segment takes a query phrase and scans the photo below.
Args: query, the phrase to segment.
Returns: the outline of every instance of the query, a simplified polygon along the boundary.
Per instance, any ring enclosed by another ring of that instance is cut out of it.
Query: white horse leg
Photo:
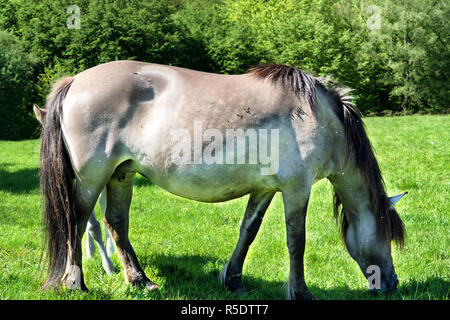
[[[111,257],[115,251],[115,248],[113,239],[111,234],[108,228],[105,228],[105,232],[104,230],[105,235],[106,251],[108,256]]]
[[[96,248],[94,243],[93,238],[90,233],[91,232],[87,232],[86,235],[86,255],[87,259],[89,259],[95,254]],[[95,211],[94,210],[91,217],[88,221],[86,230],[88,231],[93,228],[93,227],[91,223],[92,216],[95,215]]]
[[[114,241],[108,228],[105,228],[104,230],[106,251],[109,258],[110,258],[115,251]],[[102,212],[105,217],[106,209],[106,198],[107,196],[106,191],[106,186],[102,191],[101,196],[100,194],[99,204]]]
[[[115,270],[114,266],[111,260],[109,259],[102,241],[102,236],[100,224],[97,220],[95,214],[94,210],[89,219],[87,226],[87,238],[90,240],[86,249],[89,251],[88,249],[93,239],[97,245],[101,256],[103,268],[108,275],[111,275]],[[91,256],[87,256],[88,258]]]

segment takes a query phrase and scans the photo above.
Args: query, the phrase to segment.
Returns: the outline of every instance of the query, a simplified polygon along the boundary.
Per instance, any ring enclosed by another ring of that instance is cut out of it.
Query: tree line
[[[31,107],[34,102],[43,105],[53,82],[64,75],[72,75],[98,64],[115,60],[129,59],[181,66],[204,71],[231,74],[243,73],[253,66],[263,62],[272,62],[295,66],[317,76],[328,76],[352,88],[356,103],[363,113],[378,115],[419,112],[448,112],[450,59],[449,40],[450,3],[444,0],[217,0],[0,0],[0,139],[19,140],[38,136],[38,123],[34,120]]]

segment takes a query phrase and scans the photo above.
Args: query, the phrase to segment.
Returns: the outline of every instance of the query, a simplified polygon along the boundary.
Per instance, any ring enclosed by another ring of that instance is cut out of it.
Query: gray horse
[[[370,279],[374,265],[379,271],[379,284],[376,288],[383,292],[396,289],[398,282],[391,255],[391,240],[403,244],[404,226],[393,206],[400,196],[390,199],[386,194],[380,170],[358,112],[347,93],[334,82],[314,77],[296,68],[266,63],[240,75],[219,75],[170,66],[130,61],[117,61],[97,66],[56,83],[46,103],[47,109],[34,108],[37,117],[43,120],[41,155],[41,188],[45,202],[44,217],[47,239],[49,276],[45,286],[64,284],[70,288],[86,290],[82,269],[81,239],[101,190],[106,189],[105,223],[113,238],[124,268],[126,282],[152,290],[159,288],[144,273],[128,238],[129,222],[128,218],[135,174],[139,173],[166,190],[179,196],[205,202],[221,202],[250,194],[236,247],[218,278],[224,286],[237,293],[245,292],[241,277],[244,260],[261,224],[264,214],[276,192],[281,192],[283,198],[290,265],[286,298],[291,299],[313,299],[304,279],[305,218],[312,185],[320,179],[328,178],[335,190],[335,215],[341,214],[343,231],[346,247],[366,277]]]

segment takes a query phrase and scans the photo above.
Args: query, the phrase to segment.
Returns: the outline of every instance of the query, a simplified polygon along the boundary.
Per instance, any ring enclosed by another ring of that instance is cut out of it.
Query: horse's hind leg
[[[219,277],[219,281],[228,289],[238,294],[242,294],[247,291],[242,283],[241,276],[244,261],[249,248],[249,247],[255,238],[261,224],[264,215],[275,193],[269,192],[271,193],[251,194],[240,229],[240,235],[235,249],[230,259],[226,264]]]
[[[135,172],[128,171],[126,165],[121,168],[120,166],[107,184],[107,202],[105,218],[105,223],[114,238],[116,246],[124,268],[125,279],[127,283],[130,283],[136,286],[144,286],[149,290],[154,290],[159,287],[147,278],[137,259],[136,255],[132,247],[128,237],[129,223],[129,210],[131,202]]]
[[[310,195],[311,185],[305,185],[295,188],[290,188],[282,191],[285,213],[287,244],[290,260],[290,269],[286,295],[286,299],[292,300],[295,299],[301,299],[310,300],[315,298],[307,288],[304,277],[304,269],[303,260],[305,245],[305,220]]]
[[[76,215],[77,231],[77,235],[75,243],[75,248],[71,248],[72,253],[68,260],[64,276],[62,280],[69,289],[80,289],[84,291],[88,291],[84,281],[82,269],[82,251],[81,240],[85,231],[89,217],[90,217],[100,191],[95,189],[95,187],[91,187],[91,188],[83,186],[78,180],[74,194],[74,211]]]

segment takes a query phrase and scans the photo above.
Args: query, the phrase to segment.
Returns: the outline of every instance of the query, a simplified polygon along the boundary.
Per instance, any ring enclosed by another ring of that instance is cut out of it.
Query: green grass
[[[0,299],[237,299],[216,282],[219,272],[232,253],[238,237],[240,224],[248,197],[224,203],[208,204],[191,201],[174,196],[149,183],[141,177],[136,178],[130,220],[130,238],[143,268],[150,279],[160,284],[160,291],[149,294],[125,284],[121,265],[117,255],[112,258],[118,272],[108,277],[101,267],[101,261],[98,253],[90,260],[84,260],[84,274],[90,293],[40,290],[43,280],[40,263],[41,251],[40,223],[42,206],[40,201],[38,172],[39,141],[32,140],[17,142],[0,141]],[[321,299],[449,299],[449,216],[450,124],[448,116],[427,115],[387,118],[366,118],[366,126],[384,175],[388,191],[391,195],[406,191],[410,193],[397,204],[397,209],[405,223],[408,235],[404,249],[393,248],[393,257],[400,284],[396,292],[387,296],[373,296],[368,293],[366,281],[356,263],[347,253],[332,215],[332,186],[326,181],[320,181],[314,187],[307,218],[307,242],[305,256],[306,281],[312,293]],[[277,194],[267,212],[261,229],[249,252],[243,271],[243,281],[251,293],[243,299],[283,299],[283,289],[288,273],[288,256],[285,240],[285,230],[281,196]]]

